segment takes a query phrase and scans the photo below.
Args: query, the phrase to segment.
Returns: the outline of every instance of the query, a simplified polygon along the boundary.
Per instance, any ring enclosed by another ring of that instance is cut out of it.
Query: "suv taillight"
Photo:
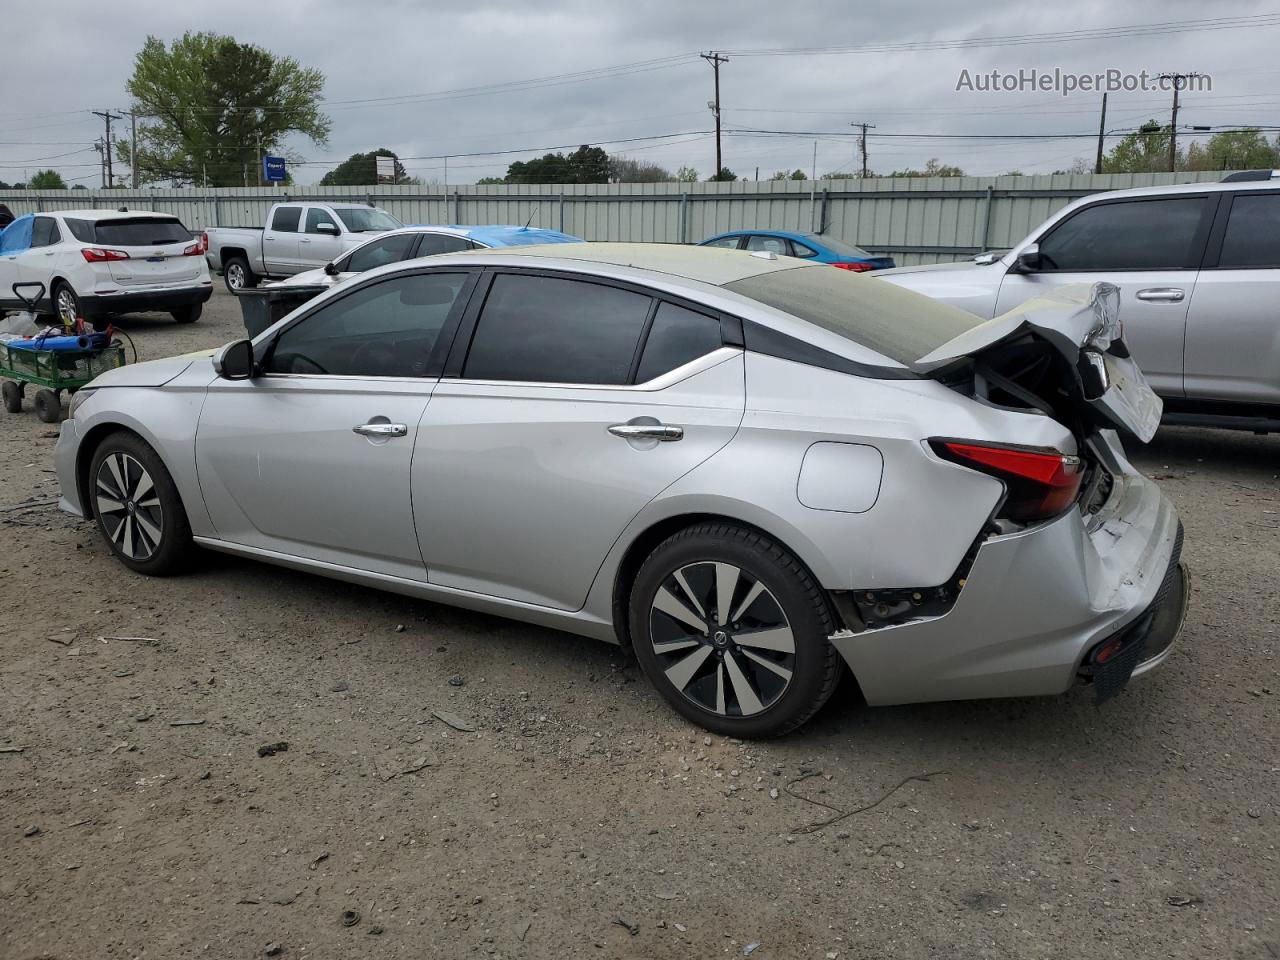
[[[84,259],[89,263],[122,260],[129,259],[129,255],[123,251],[111,249],[97,248],[82,248],[81,252]]]
[[[1022,522],[1047,520],[1062,514],[1077,500],[1083,477],[1083,464],[1080,458],[1054,450],[1032,449],[950,440],[931,440],[931,447],[943,458],[1002,480],[1006,486],[1006,500],[996,516]]]
[[[838,269],[846,270],[854,272],[867,272],[873,269],[872,265],[864,262],[838,262],[830,264]]]
[[[202,255],[204,251],[201,248],[201,242],[196,242],[184,248],[183,256],[198,256]]]
[[[199,244],[200,249],[199,252],[202,255],[207,253],[209,248],[209,240],[207,232],[203,232],[200,237]]]

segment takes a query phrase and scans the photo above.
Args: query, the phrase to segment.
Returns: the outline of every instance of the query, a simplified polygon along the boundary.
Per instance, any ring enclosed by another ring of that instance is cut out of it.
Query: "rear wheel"
[[[55,423],[61,420],[61,402],[59,394],[51,390],[41,389],[34,394],[34,403],[36,414],[41,421],[47,423]]]
[[[224,282],[228,291],[234,294],[240,289],[256,287],[258,279],[249,266],[247,260],[241,257],[233,257],[224,264]]]
[[[202,304],[194,304],[179,310],[172,311],[171,314],[175,321],[181,324],[196,322],[202,314]]]
[[[55,310],[58,321],[65,327],[72,327],[81,315],[81,307],[78,297],[72,287],[64,281],[59,281],[54,286],[53,295]]]
[[[94,453],[89,472],[94,517],[111,550],[124,565],[140,573],[162,576],[180,572],[187,564],[193,551],[190,527],[177,489],[166,467],[152,448],[136,435],[120,432],[107,437]]]
[[[23,385],[17,381],[5,380],[0,390],[3,394],[3,403],[5,410],[9,413],[22,413]]]
[[[824,593],[799,561],[777,543],[757,532],[726,524],[701,524],[677,533],[659,545],[641,567],[630,597],[630,625],[637,658],[644,672],[676,710],[690,720],[719,733],[744,737],[778,736],[796,729],[817,712],[834,691],[840,672],[838,655],[827,639],[835,625]]]

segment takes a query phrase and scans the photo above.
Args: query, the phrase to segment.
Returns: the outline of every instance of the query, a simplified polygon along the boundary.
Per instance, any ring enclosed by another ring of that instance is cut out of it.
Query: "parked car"
[[[354,248],[350,252],[320,268],[297,274],[273,285],[328,285],[345,280],[369,269],[395,262],[443,253],[498,247],[583,242],[578,238],[558,231],[514,225],[452,226],[415,225],[386,232]]]
[[[162,311],[183,323],[196,321],[213,290],[200,241],[174,216],[146,211],[121,210],[90,209],[49,212],[19,217],[0,233],[0,307],[20,308],[24,302],[13,292],[13,284],[44,284],[45,293],[37,307],[54,312],[65,325],[79,318],[95,320],[129,312]]]
[[[104,375],[77,396],[54,453],[64,510],[95,520],[111,550],[130,570],[159,575],[180,571],[195,545],[627,644],[662,695],[686,718],[728,735],[769,736],[797,728],[831,696],[845,661],[870,704],[1059,693],[1086,678],[1104,698],[1166,659],[1186,611],[1180,523],[1172,503],[1125,459],[1118,431],[1150,437],[1161,407],[1125,351],[1111,286],[1065,288],[990,322],[914,294],[790,258],[650,244],[570,244],[460,253],[379,267],[330,289],[258,338],[231,343],[214,353],[135,364]]]
[[[1280,291],[1280,182],[1236,181],[1121,190],[1088,196],[1061,209],[1004,255],[986,254],[968,262],[901,268],[876,274],[878,278],[988,318],[999,315],[1063,285],[1103,280],[1120,288],[1125,338],[1154,390],[1164,399],[1165,422],[1280,431],[1280,339],[1274,302]]]
[[[6,205],[0,202],[0,230],[6,227],[16,219],[10,208]]]
[[[895,267],[895,261],[890,257],[878,257],[858,247],[847,244],[835,238],[816,234],[769,230],[744,230],[719,234],[703,241],[700,246],[770,252],[780,256],[790,256],[827,264],[855,272],[865,272]]]
[[[271,206],[264,228],[209,227],[204,233],[207,263],[210,269],[222,275],[229,291],[256,286],[260,280],[285,277],[316,268],[335,260],[366,241],[369,235],[399,228],[404,225],[387,211],[369,205],[286,202]]]

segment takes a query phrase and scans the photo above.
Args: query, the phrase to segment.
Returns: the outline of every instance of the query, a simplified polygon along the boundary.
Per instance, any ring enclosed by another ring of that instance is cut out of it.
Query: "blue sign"
[[[283,157],[263,156],[263,174],[265,182],[282,182],[286,180],[286,161]]]

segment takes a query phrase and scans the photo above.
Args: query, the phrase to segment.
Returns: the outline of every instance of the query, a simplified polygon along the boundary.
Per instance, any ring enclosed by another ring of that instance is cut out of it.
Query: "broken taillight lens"
[[[1083,465],[1080,458],[1054,450],[1034,449],[951,440],[933,440],[930,445],[943,458],[985,473],[1003,481],[1006,486],[1006,498],[997,515],[1001,518],[1025,522],[1048,520],[1062,514],[1077,500],[1083,477]]]

